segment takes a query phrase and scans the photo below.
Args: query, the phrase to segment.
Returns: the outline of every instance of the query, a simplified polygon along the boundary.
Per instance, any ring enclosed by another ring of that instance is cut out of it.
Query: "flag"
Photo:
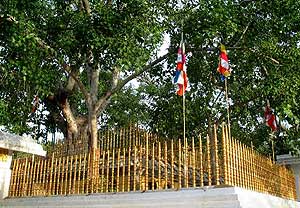
[[[230,76],[231,70],[230,72],[229,63],[226,50],[224,45],[222,44],[221,43],[220,50],[220,59],[219,64],[217,70],[222,76],[226,77]]]
[[[276,118],[272,110],[268,104],[265,109],[264,115],[266,124],[268,126],[273,130],[271,131],[275,131],[277,130],[276,119]]]
[[[188,80],[186,70],[186,59],[184,43],[182,41],[178,49],[177,60],[176,73],[173,82],[178,85],[178,88],[176,93],[180,96],[183,96],[185,92],[188,85]]]

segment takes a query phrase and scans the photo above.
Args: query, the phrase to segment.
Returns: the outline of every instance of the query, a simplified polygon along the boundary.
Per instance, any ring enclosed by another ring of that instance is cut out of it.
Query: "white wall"
[[[4,161],[0,160],[0,199],[2,199],[8,196],[9,187],[11,175],[11,170],[10,168],[12,160],[11,152],[9,152],[9,155],[7,155],[6,161]]]
[[[294,164],[290,165],[290,166],[294,173],[295,179],[296,191],[297,197],[297,201],[300,201],[300,189],[299,184],[300,180],[299,176],[300,178],[300,164]]]
[[[277,163],[281,165],[286,165],[290,167],[293,171],[294,172],[295,180],[296,191],[297,201],[300,201],[300,157],[289,155],[291,154],[285,154],[283,155],[277,155]]]

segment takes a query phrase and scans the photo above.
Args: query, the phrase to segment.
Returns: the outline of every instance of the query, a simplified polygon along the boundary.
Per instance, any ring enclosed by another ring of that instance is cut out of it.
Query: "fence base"
[[[266,194],[256,192],[236,187],[224,187],[220,188],[214,187],[203,187],[205,188],[185,189],[177,191],[170,190],[166,191],[147,191],[143,193],[139,192],[120,193],[112,194],[101,194],[79,195],[62,196],[40,197],[13,198],[0,201],[1,207],[13,207],[17,206],[26,207],[97,207],[117,207],[121,208],[130,207],[179,207],[224,208],[255,208],[259,207],[270,208],[300,208],[300,203],[295,201],[285,199]]]

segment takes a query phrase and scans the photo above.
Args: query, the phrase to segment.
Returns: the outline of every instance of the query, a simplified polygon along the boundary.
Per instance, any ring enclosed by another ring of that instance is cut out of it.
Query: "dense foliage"
[[[184,20],[183,29],[188,52],[193,52],[188,64],[188,75],[190,82],[190,90],[187,94],[187,128],[191,134],[202,132],[206,133],[207,127],[215,123],[219,124],[227,120],[226,103],[224,92],[224,84],[216,70],[218,65],[219,43],[222,42],[226,46],[232,70],[232,75],[228,80],[232,136],[239,138],[250,145],[251,142],[265,152],[271,152],[269,139],[273,138],[276,143],[277,152],[281,153],[299,149],[299,95],[300,75],[297,61],[300,55],[299,44],[299,7],[300,1],[285,1],[203,1],[187,4],[184,8],[183,14],[174,23]],[[173,136],[182,134],[182,126],[181,99],[170,95],[174,89],[168,84],[172,81],[168,71],[164,73],[159,72],[151,76],[159,76],[159,88],[154,93],[151,85],[149,90],[153,96],[159,94],[156,100],[151,124],[162,133]],[[264,123],[263,115],[267,99],[275,111],[279,128],[275,134],[270,135],[271,131]],[[175,48],[181,39],[177,31],[172,29],[168,32],[171,36],[171,47]],[[174,68],[175,57],[169,61],[168,68]]]
[[[97,99],[105,98],[108,102],[97,114],[100,118],[97,124],[114,127],[134,122],[167,137],[178,138],[182,137],[182,98],[176,96],[172,79],[175,69],[176,52],[183,31],[186,44],[186,50],[192,54],[188,61],[188,73],[190,88],[186,95],[186,113],[187,131],[189,138],[200,133],[207,134],[214,124],[220,124],[227,120],[224,84],[216,70],[218,63],[219,43],[225,44],[233,72],[228,81],[232,135],[248,144],[252,143],[262,151],[270,153],[270,137],[275,140],[278,153],[300,149],[299,115],[300,75],[297,63],[300,55],[299,46],[299,29],[300,1],[296,0],[253,1],[243,0],[219,1],[182,1],[178,6],[177,1],[102,1],[98,2],[90,1],[90,12],[86,12],[85,1],[53,1],[31,1],[27,4],[20,1],[2,1],[0,8],[0,96],[0,124],[20,133],[30,131],[29,120],[41,122],[48,126],[53,126],[65,132],[67,119],[61,114],[62,106],[47,99],[52,95],[57,97],[70,81],[69,67],[89,93],[93,91],[89,71],[95,69],[99,72]],[[78,118],[88,115],[90,111],[82,90],[78,83],[67,93],[73,114]],[[275,111],[279,127],[278,131],[271,136],[271,131],[264,123],[263,114],[267,99]],[[150,65],[151,71],[144,67],[153,62],[163,39],[170,37],[168,62]],[[35,94],[39,95],[44,104],[42,110],[48,110],[50,114],[46,115],[39,112],[29,118],[32,100]],[[120,72],[119,83],[126,84],[131,74],[136,73],[139,86],[133,87],[120,85],[114,90],[113,78],[116,71]],[[106,99],[107,92],[113,92],[112,96]]]

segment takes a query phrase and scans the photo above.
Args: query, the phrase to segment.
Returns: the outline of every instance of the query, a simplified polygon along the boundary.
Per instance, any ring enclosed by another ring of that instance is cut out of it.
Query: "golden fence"
[[[134,136],[135,130],[123,137],[116,137],[115,134],[107,133],[107,142],[101,144],[98,152],[91,153],[85,152],[67,155],[62,155],[53,153],[46,158],[32,157],[13,160],[12,174],[9,197],[41,196],[98,193],[140,191],[188,188],[193,188],[207,186],[236,186],[252,190],[290,199],[296,199],[294,176],[292,172],[284,167],[273,163],[270,158],[261,155],[252,149],[242,144],[236,139],[228,138],[227,128],[223,126],[219,140],[216,127],[214,131],[214,137],[199,138],[188,141],[161,140],[150,134],[145,132],[140,136]],[[122,141],[114,138],[127,138],[123,143],[116,141]],[[118,134],[123,135],[121,130]]]
[[[136,146],[145,145],[146,143],[146,136],[149,143],[157,143],[159,140],[162,144],[165,140],[169,140],[166,138],[161,138],[154,134],[151,134],[144,130],[139,128],[135,125],[130,125],[129,127],[116,130],[106,130],[98,132],[98,149],[102,151],[102,150],[106,150],[127,148]],[[59,141],[48,153],[50,156],[52,153],[56,156],[74,155],[83,153],[87,153],[89,149],[89,143],[88,138],[84,137],[83,138],[79,138],[72,140],[63,141]]]

